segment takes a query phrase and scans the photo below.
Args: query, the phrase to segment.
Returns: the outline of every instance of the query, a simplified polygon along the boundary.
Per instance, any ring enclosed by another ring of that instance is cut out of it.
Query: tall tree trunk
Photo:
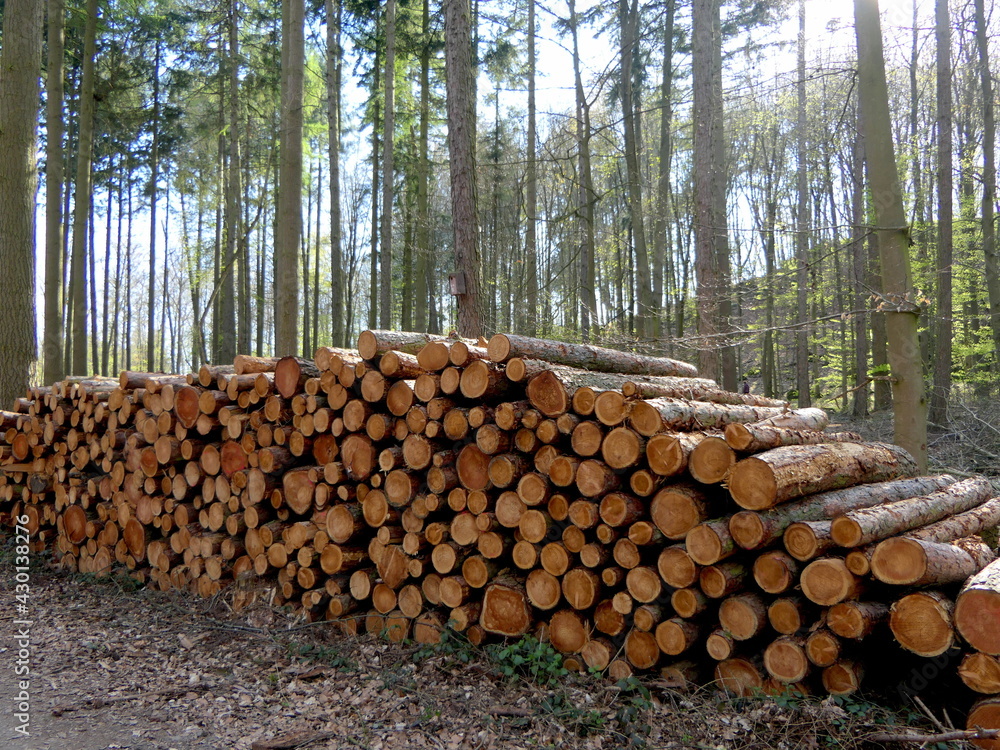
[[[526,201],[525,254],[526,274],[526,298],[525,333],[530,336],[537,336],[538,277],[537,254],[537,129],[536,84],[536,39],[535,0],[528,0],[528,111],[525,197]]]
[[[629,212],[633,235],[637,266],[636,271],[638,285],[637,302],[636,335],[641,339],[652,338],[654,334],[652,319],[654,307],[645,229],[639,158],[639,146],[637,134],[634,89],[634,58],[639,42],[639,21],[638,0],[619,0],[619,12],[621,25],[620,44],[621,72],[621,96],[623,115],[625,156],[628,187]]]
[[[590,105],[586,98],[582,81],[578,26],[579,21],[574,0],[569,0],[570,26],[573,39],[573,58],[576,98],[576,134],[577,140],[580,184],[579,188],[578,221],[580,236],[580,291],[581,295],[580,324],[582,338],[585,343],[590,341],[592,316],[596,314],[596,296],[594,283],[595,247],[594,207],[596,200],[593,185],[590,144],[591,135],[590,118]]]
[[[865,309],[868,297],[866,272],[867,258],[864,221],[865,212],[864,171],[864,150],[862,130],[859,119],[852,150],[851,189],[853,238],[851,242],[852,264],[852,285],[854,309],[859,311]],[[859,313],[853,317],[854,337],[854,365],[855,381],[853,395],[852,412],[855,417],[867,417],[870,391],[868,385],[868,329],[866,316]]]
[[[805,52],[805,0],[799,0],[799,24],[797,70],[797,190],[796,235],[797,285],[796,293],[798,329],[796,333],[796,349],[797,401],[800,409],[811,406],[808,327],[806,327],[809,277],[809,225],[808,206],[809,194],[807,178],[806,109]]]
[[[230,0],[227,4],[228,49],[224,51],[224,68],[227,74],[227,114],[228,118],[226,138],[227,148],[226,175],[224,179],[224,248],[220,270],[222,284],[219,295],[220,315],[220,325],[216,332],[218,343],[217,357],[219,362],[230,362],[237,355],[237,338],[242,343],[248,336],[247,321],[241,316],[238,322],[236,314],[236,284],[238,240],[241,234],[242,206],[240,131],[239,111],[240,105],[239,71],[238,0]]]
[[[930,398],[929,421],[932,425],[946,425],[948,420],[947,409],[951,386],[953,314],[951,266],[953,250],[952,102],[951,87],[951,24],[948,0],[936,0],[936,64],[938,218],[937,269],[937,292],[938,314],[936,320],[934,367],[934,387]]]
[[[287,69],[282,70],[281,116],[279,156],[280,166],[277,232],[275,247],[275,312],[275,354],[279,356],[298,354],[298,337],[299,273],[298,252],[302,234],[301,197],[302,187],[303,89],[304,59],[304,0],[282,0],[283,43],[287,51]]]
[[[343,52],[341,44],[343,0],[326,0],[327,32],[327,95],[329,139],[328,147],[330,174],[330,225],[331,281],[331,308],[332,342],[334,346],[343,346],[346,342],[344,319],[344,268],[342,242],[340,179],[340,161],[341,75]]]
[[[698,334],[700,338],[699,370],[706,377],[721,378],[725,387],[736,390],[735,356],[732,348],[725,345],[719,335],[729,332],[729,253],[725,203],[725,171],[722,120],[720,0],[695,0],[692,11],[693,21],[692,51],[694,76],[693,89],[694,135],[694,192],[695,268],[697,283]]]
[[[380,283],[379,324],[382,329],[389,329],[392,325],[392,258],[393,224],[394,157],[395,81],[396,24],[396,0],[386,0],[385,36],[386,42],[384,80],[384,102],[385,110],[383,126],[383,146],[382,213],[380,257]]]
[[[62,227],[62,204],[64,187],[63,116],[64,82],[64,32],[65,0],[48,0],[47,7],[48,18],[47,31],[48,56],[46,70],[46,226],[43,379],[46,384],[57,382],[63,378],[63,267],[65,256]]]
[[[872,194],[880,197],[875,202],[882,285],[884,297],[889,362],[893,379],[894,442],[911,453],[922,473],[927,470],[926,409],[917,327],[919,318],[918,309],[913,300],[914,292],[910,270],[907,229],[892,139],[878,5],[871,0],[855,0],[855,23],[858,53],[859,95],[865,139],[867,172]]]
[[[161,39],[157,37],[155,43],[152,82],[153,87],[152,128],[150,195],[150,237],[147,324],[147,356],[146,367],[148,371],[155,371],[155,310],[157,269],[156,267],[157,213],[159,169],[159,124],[160,102],[159,74],[161,58]]]
[[[985,277],[989,300],[989,323],[994,344],[994,368],[1000,371],[1000,256],[996,246],[994,221],[996,190],[996,168],[995,164],[996,132],[992,79],[990,67],[984,0],[974,0],[977,48],[979,61],[979,72],[982,95],[983,136],[982,147],[983,151],[982,238],[985,263]]]
[[[114,185],[113,179],[114,169],[114,159],[112,158],[109,164],[107,194],[107,207],[105,241],[102,317],[102,333],[99,341],[101,350],[100,367],[100,373],[106,377],[109,373],[110,338],[109,333],[111,321],[117,321],[116,317],[111,316],[109,306],[109,300],[111,269],[111,261]],[[97,361],[95,357],[95,370]],[[95,341],[99,340],[95,335]]]
[[[414,302],[414,328],[418,331],[428,330],[428,282],[429,260],[431,256],[430,242],[429,179],[430,172],[428,148],[429,143],[430,91],[429,77],[431,44],[429,0],[423,0],[422,8],[420,66],[419,140],[416,158],[417,184],[416,211],[416,260]]]
[[[15,399],[25,394],[36,355],[34,288],[35,246],[35,202],[37,185],[36,148],[44,7],[42,0],[7,0],[3,17],[3,45],[0,51],[0,140],[3,144],[3,157],[0,161],[0,263],[5,271],[0,276],[0,296],[4,301],[0,348],[4,353],[4,363],[0,370],[0,406],[9,409]]]
[[[670,180],[673,150],[672,134],[673,59],[675,0],[667,0],[664,27],[663,70],[660,91],[660,111],[656,211],[654,222],[653,296],[654,301],[652,334],[658,344],[665,333],[670,335],[669,304],[664,308],[664,282],[668,253],[672,253],[673,248],[668,248],[668,235],[671,185]]]
[[[370,247],[370,266],[368,328],[376,328],[378,324],[379,289],[378,281],[379,221],[380,215],[379,206],[380,202],[379,185],[379,166],[380,140],[379,133],[381,116],[380,111],[380,82],[381,76],[380,53],[377,40],[376,45],[373,80],[370,92],[373,102],[372,131],[371,141],[372,147],[371,226]]]
[[[87,0],[80,100],[79,133],[74,208],[72,266],[71,273],[74,280],[72,306],[73,315],[72,338],[72,374],[87,375],[87,336],[86,263],[87,226],[90,209],[91,185],[92,176],[91,172],[94,132],[94,112],[95,108],[94,89],[98,5],[97,0]]]
[[[457,294],[458,312],[458,331],[460,335],[473,338],[483,334],[481,304],[479,289],[479,258],[475,158],[475,104],[473,90],[472,40],[468,0],[444,0],[448,133],[452,218],[457,280],[465,287]]]

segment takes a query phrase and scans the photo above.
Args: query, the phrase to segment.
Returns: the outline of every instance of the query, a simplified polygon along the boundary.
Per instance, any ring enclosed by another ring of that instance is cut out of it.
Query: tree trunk
[[[953,543],[927,541],[903,537],[887,539],[876,546],[870,562],[871,572],[876,579],[886,584],[916,586],[941,585],[964,581],[991,563],[997,555],[978,537],[960,539]]]
[[[936,317],[934,367],[934,385],[930,400],[929,419],[930,424],[945,426],[948,421],[948,403],[951,387],[953,317],[952,285],[953,223],[952,129],[951,62],[951,23],[948,0],[936,0],[937,78],[937,129],[936,133],[938,200],[938,240],[936,253],[938,313]]]
[[[792,429],[753,424],[746,425],[734,424],[726,426],[726,442],[735,450],[748,453],[757,453],[779,447],[793,445],[805,445],[835,442],[863,442],[863,438],[855,433],[830,433]]]
[[[575,344],[504,334],[496,334],[490,340],[487,348],[491,361],[504,363],[513,357],[531,358],[564,365],[607,372],[664,376],[697,377],[697,369],[692,365],[672,359],[640,355],[584,344]]]
[[[449,159],[451,183],[452,226],[454,238],[456,272],[464,283],[464,293],[457,294],[458,310],[458,331],[460,335],[475,338],[483,333],[479,284],[479,254],[476,188],[474,70],[471,54],[471,32],[468,0],[444,0]]]
[[[304,0],[282,0],[283,44],[287,49],[287,70],[282,69],[281,118],[279,156],[280,166],[278,211],[274,274],[275,284],[275,354],[280,356],[296,354],[298,349],[299,263],[299,248],[302,232],[301,202],[302,186],[303,86],[304,56]]]
[[[855,11],[859,74],[859,91],[866,150],[866,165],[872,194],[881,198],[875,202],[882,282],[891,372],[893,378],[894,440],[914,457],[919,471],[924,472],[927,466],[926,411],[921,357],[917,331],[920,310],[915,304],[908,248],[908,237],[891,132],[880,23],[877,4],[864,0],[855,0]]]
[[[527,18],[528,30],[528,106],[526,171],[525,178],[526,222],[525,231],[526,292],[525,333],[529,336],[537,336],[538,274],[537,251],[537,215],[538,211],[537,190],[537,123],[536,100],[536,61],[535,0],[528,0]]]
[[[673,151],[672,130],[672,104],[674,67],[673,63],[675,24],[675,0],[668,0],[665,11],[664,32],[663,72],[660,93],[660,110],[656,204],[654,223],[654,260],[654,284],[653,288],[654,316],[653,335],[659,343],[664,333],[670,334],[669,304],[664,308],[664,286],[665,271],[664,266],[668,264],[667,242],[671,187],[670,181]]]
[[[34,288],[36,168],[36,137],[42,51],[43,3],[39,0],[8,0],[3,17],[3,44],[0,57],[0,129],[5,145],[4,157],[0,161],[0,261],[5,269],[0,278],[0,292],[4,301],[4,331],[1,339],[6,361],[0,375],[0,406],[8,406],[28,391],[30,370],[36,357]]]
[[[904,450],[894,445],[879,443],[832,443],[819,445],[781,447],[740,461],[730,472],[729,491],[737,504],[748,510],[764,510],[794,498],[846,486],[890,480],[917,474],[913,458]]]
[[[64,83],[64,50],[65,0],[48,0],[47,7],[48,12],[46,86],[46,226],[44,328],[43,355],[43,379],[46,384],[62,380],[64,376],[62,357],[63,345],[63,267],[65,259],[62,226],[62,204],[64,187],[63,115]],[[9,399],[0,402],[5,406]]]
[[[380,281],[379,326],[386,329],[391,328],[392,312],[392,248],[393,238],[394,144],[395,98],[394,93],[395,79],[396,31],[396,0],[387,0],[385,7],[384,114],[383,129],[383,145],[382,212],[380,258]]]
[[[996,132],[994,109],[994,95],[990,65],[986,21],[983,0],[974,0],[976,44],[979,61],[978,70],[982,92],[983,131],[982,135],[983,163],[982,181],[983,189],[981,204],[982,240],[985,263],[984,272],[989,301],[989,322],[994,348],[994,368],[996,372],[1000,348],[1000,256],[996,245],[994,221],[996,193],[996,168],[995,164]]]
[[[160,86],[159,73],[161,58],[161,39],[157,37],[154,46],[154,63],[152,79],[153,97],[151,118],[152,140],[150,159],[150,225],[149,264],[146,356],[146,369],[155,372],[155,310],[157,269],[155,264],[157,232],[157,214],[159,167],[159,128],[160,106]],[[74,361],[78,355],[76,349],[78,344],[74,343]],[[162,291],[166,294],[166,288]]]
[[[84,375],[87,369],[86,241],[91,192],[91,173],[94,133],[94,91],[97,21],[98,8],[96,0],[88,0],[84,33],[83,65],[80,94],[80,110],[78,131],[77,166],[74,206],[72,263],[73,293],[71,302],[73,319],[72,334],[72,369],[74,374]]]
[[[638,154],[641,148],[637,135],[634,87],[635,66],[634,57],[639,44],[639,15],[638,0],[619,0],[621,79],[621,96],[624,130],[624,142],[630,219],[636,256],[637,298],[636,334],[639,339],[648,339],[653,337],[652,315],[654,307],[644,217],[642,187]]]
[[[796,284],[797,318],[800,327],[796,332],[796,363],[797,403],[800,408],[809,407],[811,403],[809,368],[809,344],[806,323],[808,317],[809,251],[809,203],[806,156],[806,91],[805,68],[805,27],[806,21],[805,0],[799,0],[799,28],[797,62],[798,77],[797,90],[797,185],[796,242],[797,280]]]
[[[864,151],[862,130],[858,126],[852,149],[851,191],[853,236],[851,243],[852,265],[852,281],[854,309],[863,310],[867,308],[866,270],[866,246],[863,227],[864,217]],[[854,317],[854,360],[855,382],[852,409],[853,416],[867,416],[868,412],[870,390],[868,386],[868,328],[866,316],[859,314]]]
[[[422,15],[420,61],[420,91],[419,138],[417,150],[416,178],[417,182],[416,213],[416,258],[414,304],[414,327],[421,331],[429,330],[428,319],[428,281],[432,255],[430,244],[429,185],[430,170],[429,153],[430,85],[429,81],[431,45],[429,0],[422,0]]]
[[[237,324],[235,282],[238,240],[242,232],[240,128],[239,50],[238,19],[239,6],[237,0],[230,0],[227,4],[228,47],[225,57],[225,65],[228,75],[228,124],[226,133],[228,150],[227,173],[224,182],[224,231],[225,239],[220,272],[222,276],[220,295],[220,327],[216,334],[218,340],[217,361],[229,362],[237,353]],[[240,316],[240,328],[249,323]]]
[[[328,147],[330,179],[331,316],[332,342],[334,346],[345,346],[347,336],[344,323],[344,262],[342,245],[340,172],[341,124],[341,74],[343,53],[341,42],[343,6],[341,0],[326,0],[327,48],[327,87]]]

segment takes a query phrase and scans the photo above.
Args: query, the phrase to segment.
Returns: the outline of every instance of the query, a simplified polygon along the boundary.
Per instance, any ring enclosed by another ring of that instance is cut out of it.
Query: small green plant
[[[634,677],[620,679],[615,685],[619,690],[619,697],[621,704],[617,710],[615,716],[619,726],[619,730],[628,740],[628,748],[646,748],[651,731],[650,716],[653,706],[650,693],[647,687]]]
[[[475,659],[476,649],[461,632],[447,628],[442,630],[440,640],[435,644],[424,644],[414,652],[413,657],[414,662],[420,662],[435,657],[445,657],[446,662],[453,663],[469,664]]]
[[[348,658],[342,655],[336,647],[322,645],[314,643],[303,643],[292,640],[285,645],[287,653],[290,657],[311,663],[316,663],[338,669],[352,670],[356,668],[356,664]]]
[[[507,677],[523,676],[543,686],[557,685],[569,672],[563,667],[563,658],[549,643],[545,643],[532,636],[525,636],[519,640],[505,644],[498,644],[487,647],[487,654],[496,667]]]

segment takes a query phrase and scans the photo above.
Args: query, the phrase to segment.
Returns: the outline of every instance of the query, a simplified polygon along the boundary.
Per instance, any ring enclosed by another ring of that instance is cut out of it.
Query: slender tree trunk
[[[451,200],[456,272],[463,288],[457,296],[458,306],[458,331],[460,335],[473,338],[483,334],[479,278],[479,257],[476,189],[474,72],[472,60],[472,38],[468,0],[444,0],[449,160],[451,184]]]
[[[46,70],[46,226],[43,379],[45,383],[53,383],[63,379],[63,267],[65,256],[62,227],[62,206],[64,186],[63,117],[64,82],[64,32],[65,0],[48,0],[47,7],[48,18],[47,31],[48,56]]]
[[[91,172],[94,132],[94,111],[95,107],[94,90],[98,4],[96,0],[87,0],[84,34],[84,51],[80,101],[79,133],[74,209],[72,268],[71,273],[74,279],[72,306],[73,310],[73,347],[72,368],[73,374],[87,375],[87,302],[86,268],[87,229],[90,206],[92,176]]]
[[[156,259],[158,184],[159,176],[159,123],[160,101],[159,74],[161,58],[161,39],[157,37],[155,43],[152,83],[153,87],[152,126],[150,196],[150,245],[147,322],[147,353],[146,367],[148,371],[155,371],[155,312],[156,290]]]
[[[0,295],[4,302],[0,349],[5,355],[0,372],[0,405],[9,409],[15,399],[25,395],[36,356],[34,286],[35,248],[35,202],[37,186],[36,139],[42,56],[42,34],[45,5],[41,0],[7,0],[3,17],[3,45],[0,51],[0,133],[4,146],[3,157],[0,161],[0,263],[5,271],[0,276]]]
[[[113,187],[114,161],[112,158],[108,173],[107,205],[103,283],[102,312],[102,334],[99,341],[101,350],[100,367],[100,373],[106,377],[109,373],[109,358],[110,348],[109,325],[112,320],[118,320],[110,315],[109,300],[111,269],[111,261],[113,206],[114,191]]]
[[[331,304],[332,342],[334,346],[343,346],[346,342],[344,319],[344,293],[343,289],[344,269],[342,244],[340,178],[340,145],[341,70],[343,54],[341,43],[341,33],[343,4],[341,0],[326,0],[327,32],[327,94],[329,139],[330,201]]]
[[[301,199],[302,187],[303,85],[304,61],[304,0],[282,0],[283,28],[287,53],[287,70],[282,70],[280,169],[277,232],[275,252],[275,354],[279,356],[298,354],[298,339],[299,271],[298,254],[302,233]]]
[[[809,193],[807,181],[805,59],[805,0],[799,0],[798,74],[797,97],[797,209],[796,213],[797,305],[797,319],[799,327],[796,333],[796,349],[797,399],[799,408],[811,407],[811,395],[809,371],[809,343],[806,322],[808,317],[809,249],[809,224],[808,207]]]
[[[380,215],[379,206],[379,166],[381,114],[380,101],[380,81],[381,75],[380,52],[376,44],[373,80],[371,94],[373,101],[372,142],[372,173],[371,204],[370,271],[368,328],[376,328],[378,324],[379,290],[378,280],[379,224]]]
[[[996,246],[994,221],[996,193],[996,168],[995,164],[996,134],[992,78],[990,67],[984,0],[974,0],[977,51],[979,59],[979,72],[982,95],[983,138],[982,143],[983,157],[982,230],[983,251],[985,260],[985,277],[989,300],[989,321],[994,347],[994,369],[1000,369],[1000,302],[1000,256]]]
[[[387,0],[386,5],[385,35],[386,41],[384,83],[383,159],[381,244],[380,251],[380,293],[379,324],[382,329],[389,329],[392,325],[392,248],[393,236],[394,142],[395,98],[396,0]]]
[[[414,328],[418,331],[428,330],[428,288],[429,260],[431,256],[430,242],[429,181],[430,170],[428,149],[429,144],[430,92],[429,78],[431,45],[429,0],[423,0],[422,9],[420,65],[419,142],[416,157],[417,185],[416,208],[416,260],[414,302]]]
[[[852,285],[854,310],[864,310],[867,305],[866,264],[867,258],[864,221],[864,153],[863,136],[859,119],[852,150],[851,188],[853,237],[851,244],[852,260]],[[863,417],[868,415],[870,389],[868,385],[868,329],[866,316],[857,313],[853,318],[854,332],[854,364],[855,380],[853,396],[852,413],[857,417]]]
[[[91,372],[95,373],[100,369],[99,343],[97,333],[97,319],[98,315],[97,300],[96,259],[96,245],[95,241],[96,233],[96,197],[92,191],[89,202],[89,207],[87,255],[88,271],[88,287],[90,311],[90,328]]]
[[[636,335],[641,339],[655,337],[652,322],[654,306],[645,229],[638,142],[634,90],[634,55],[639,43],[638,25],[639,21],[638,0],[619,0],[619,10],[621,26],[620,48],[621,64],[621,94],[624,130],[624,140],[630,218],[633,234],[637,268],[637,306]]]
[[[910,269],[907,230],[891,132],[880,23],[877,3],[870,0],[855,0],[855,23],[858,49],[859,95],[865,139],[868,178],[875,201],[880,261],[886,320],[889,362],[893,379],[894,436],[896,444],[910,452],[922,473],[927,469],[926,407],[917,330],[919,311],[913,300],[914,293]]]
[[[586,99],[582,81],[578,26],[579,22],[574,0],[569,0],[570,26],[573,39],[573,57],[576,97],[577,120],[576,129],[580,181],[578,212],[580,231],[580,291],[581,295],[580,324],[582,338],[585,343],[590,340],[592,316],[596,314],[596,296],[594,284],[595,269],[594,207],[596,200],[593,185],[590,144],[591,135],[590,118],[590,106]]]
[[[169,174],[167,180],[167,187],[165,192],[164,223],[163,271],[161,283],[162,297],[160,308],[159,365],[159,371],[166,372],[166,332],[167,312],[170,300],[167,290],[171,289],[169,274],[169,241],[170,207]]]
[[[951,60],[951,23],[948,0],[936,0],[936,8],[937,136],[938,224],[937,263],[937,298],[938,310],[935,340],[934,369],[934,387],[930,399],[929,422],[933,425],[945,426],[948,421],[947,409],[951,386],[953,319],[952,285],[953,223],[952,129]]]
[[[530,336],[537,336],[538,277],[537,254],[537,128],[536,85],[536,39],[535,0],[528,0],[528,83],[528,106],[527,145],[525,187],[526,209],[525,245],[526,281],[526,298],[525,333]]]
[[[669,305],[664,308],[664,284],[666,260],[668,256],[667,240],[669,221],[673,143],[672,138],[673,57],[675,0],[667,0],[664,33],[663,71],[660,92],[660,109],[656,212],[654,223],[653,329],[652,334],[658,343],[670,332]]]
[[[237,343],[242,347],[249,339],[249,322],[242,315],[237,317],[236,276],[238,272],[239,241],[242,234],[242,170],[240,133],[239,34],[239,0],[230,0],[227,4],[228,48],[225,55],[228,89],[228,110],[227,143],[228,149],[227,172],[225,183],[225,247],[222,270],[223,285],[220,295],[220,316],[222,320],[219,354],[219,362],[229,362],[237,355]]]

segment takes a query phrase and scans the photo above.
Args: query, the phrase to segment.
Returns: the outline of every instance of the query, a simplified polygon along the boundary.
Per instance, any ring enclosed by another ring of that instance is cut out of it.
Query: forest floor
[[[920,685],[932,709],[928,711],[891,683],[880,692],[842,699],[792,697],[733,699],[711,686],[685,691],[652,676],[616,684],[588,674],[561,676],[551,655],[476,648],[453,637],[437,648],[390,644],[374,636],[346,637],[325,623],[307,624],[261,602],[236,614],[225,593],[212,599],[135,588],[129,578],[96,578],[54,570],[43,556],[33,560],[27,614],[18,614],[10,540],[0,540],[0,750],[275,750],[279,748],[431,748],[438,750],[512,748],[854,748],[884,746],[870,742],[874,733],[892,731],[938,732],[925,713],[950,721],[933,694],[948,691],[943,679]],[[931,471],[1000,474],[1000,406],[959,407],[949,431],[931,436]],[[30,619],[29,736],[18,733],[18,652],[16,619]],[[891,415],[877,414],[861,422],[835,417],[841,428],[859,431],[868,439],[892,440]],[[878,664],[880,672],[891,672],[900,687],[912,673],[907,666]]]
[[[234,614],[223,595],[211,600],[134,588],[128,578],[98,579],[51,569],[39,558],[32,567],[29,605],[31,653],[29,737],[18,734],[16,656],[16,611],[9,546],[1,556],[0,613],[0,748],[16,750],[271,750],[277,748],[431,748],[438,750],[510,748],[873,748],[867,737],[891,727],[935,731],[914,705],[898,702],[894,711],[863,698],[833,699],[788,697],[733,700],[712,687],[680,691],[651,676],[614,685],[590,674],[561,676],[550,656],[527,657],[523,666],[514,667],[514,658],[453,639],[436,648],[390,644],[373,636],[347,637],[325,624],[306,625],[263,603]],[[533,666],[536,678],[522,674]]]

